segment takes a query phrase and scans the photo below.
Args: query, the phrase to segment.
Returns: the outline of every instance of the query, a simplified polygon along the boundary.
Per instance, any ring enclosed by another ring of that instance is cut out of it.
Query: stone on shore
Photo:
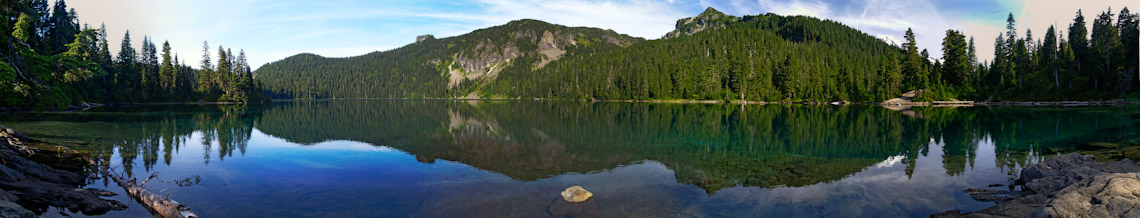
[[[1115,173],[1098,175],[1070,186],[1057,193],[1054,198],[1047,202],[1043,208],[1036,213],[1033,217],[1140,217],[1140,173]]]
[[[86,215],[97,215],[106,213],[113,210],[121,210],[127,208],[121,202],[100,197],[108,195],[109,191],[94,189],[81,189],[86,178],[80,173],[57,169],[51,166],[27,159],[34,155],[51,155],[50,152],[37,152],[25,144],[26,137],[10,128],[0,126],[0,159],[4,164],[0,165],[0,217],[27,217],[29,210],[16,203],[34,205],[48,205],[63,208],[73,212],[81,212]]]
[[[1075,153],[1071,153],[1047,159],[1039,163],[1026,168],[1021,172],[1020,177],[1017,182],[1024,185],[1025,189],[1036,193],[1049,194],[1059,191],[1064,188],[1085,179],[1104,173],[1117,173],[1140,172],[1140,166],[1129,160],[1123,160],[1115,162],[1105,163],[1096,162],[1094,155],[1082,155]]]
[[[560,193],[567,202],[575,203],[582,202],[586,201],[592,197],[592,193],[584,189],[580,186],[572,186]]]
[[[994,200],[999,203],[995,206],[964,214],[957,210],[934,214],[929,217],[1140,217],[1140,191],[1140,165],[1128,159],[1107,163],[1097,162],[1094,156],[1072,153],[1049,158],[1023,169],[1016,183],[1023,185],[1023,191],[1011,193],[1008,197],[1004,191],[980,191],[976,188],[967,190],[975,199]]]

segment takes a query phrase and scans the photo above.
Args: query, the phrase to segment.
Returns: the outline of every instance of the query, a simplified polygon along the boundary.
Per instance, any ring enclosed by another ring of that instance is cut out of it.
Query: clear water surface
[[[907,111],[894,111],[874,106],[822,106],[486,101],[362,100],[281,102],[266,106],[212,105],[110,107],[81,112],[2,115],[0,122],[38,139],[60,143],[85,151],[115,167],[114,171],[141,178],[159,173],[146,187],[185,204],[204,217],[631,217],[918,217],[953,209],[973,211],[993,204],[973,200],[961,190],[1010,183],[1022,167],[1087,142],[1138,138],[1140,110],[1134,107],[1065,108],[970,107],[958,108],[917,108]],[[559,191],[578,184],[595,194],[588,202],[571,204],[560,199]],[[112,197],[133,207],[104,215],[114,217],[150,217],[149,212],[123,195]],[[88,186],[123,193],[122,189],[104,179],[92,179]],[[54,208],[39,208],[45,217],[84,216]]]

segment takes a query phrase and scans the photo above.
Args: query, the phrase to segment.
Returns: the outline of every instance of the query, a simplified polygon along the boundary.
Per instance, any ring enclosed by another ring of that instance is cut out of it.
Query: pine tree
[[[118,53],[116,65],[117,76],[116,80],[119,85],[121,90],[127,92],[117,94],[117,96],[121,96],[124,98],[118,100],[130,100],[128,93],[140,93],[139,76],[136,66],[137,62],[137,54],[135,50],[132,46],[128,29],[124,34],[119,53]]]
[[[954,86],[970,84],[968,69],[970,68],[968,53],[968,46],[965,40],[965,36],[955,30],[947,30],[942,44],[943,58],[945,61],[942,65],[941,71],[942,77],[948,84]]]
[[[1113,49],[1120,43],[1119,33],[1113,23],[1113,15],[1110,10],[1102,13],[1094,19],[1092,35],[1090,42],[1089,53],[1090,67],[1093,72],[1094,88],[1098,90],[1103,90],[1102,87],[1106,88],[1110,88],[1110,83],[1114,78],[1115,70],[1112,61],[1112,55]]]
[[[1076,73],[1082,77],[1090,78],[1093,76],[1086,73],[1083,65],[1088,63],[1088,41],[1087,36],[1088,34],[1083,16],[1081,10],[1078,10],[1072,24],[1070,25],[1067,39],[1069,43],[1069,47],[1072,51],[1076,65]]]
[[[174,67],[172,62],[171,49],[170,45],[168,41],[164,41],[162,51],[162,55],[161,66],[159,70],[159,74],[162,80],[161,85],[163,91],[169,94],[174,94],[178,84],[174,82],[177,75],[175,75]]]
[[[1060,83],[1056,60],[1058,58],[1057,35],[1054,26],[1051,25],[1047,30],[1044,41],[1039,50],[1040,58],[1039,56],[1040,64],[1051,73],[1054,79],[1054,88],[1060,88]]]
[[[209,43],[204,40],[202,50],[203,48],[203,53],[200,65],[200,69],[198,75],[198,91],[200,95],[204,97],[211,96],[213,88],[215,88],[214,84],[215,78],[214,80],[213,70],[214,66],[211,62],[210,49]]]

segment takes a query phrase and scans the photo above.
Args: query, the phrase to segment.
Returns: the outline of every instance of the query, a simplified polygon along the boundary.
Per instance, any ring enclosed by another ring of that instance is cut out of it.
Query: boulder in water
[[[586,201],[592,197],[592,193],[584,189],[580,186],[572,186],[560,193],[567,202],[575,203],[582,202]]]

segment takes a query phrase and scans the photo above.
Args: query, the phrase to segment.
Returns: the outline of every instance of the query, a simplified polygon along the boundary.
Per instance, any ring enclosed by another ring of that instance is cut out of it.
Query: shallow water
[[[1022,167],[1086,142],[1137,139],[1139,110],[1133,107],[1074,108],[916,108],[912,111],[894,111],[872,106],[814,106],[482,101],[373,101],[306,101],[277,103],[265,106],[222,105],[202,106],[148,106],[100,108],[83,112],[2,115],[0,122],[39,139],[65,144],[90,153],[114,166],[114,171],[141,178],[159,173],[146,187],[186,204],[203,217],[540,217],[550,216],[637,217],[781,217],[920,217],[947,210],[973,211],[993,204],[973,200],[961,190],[1011,182]],[[578,184],[595,194],[588,202],[571,204],[560,199],[559,191]],[[105,215],[117,217],[151,217],[144,208],[122,195],[113,198],[133,207]],[[88,186],[123,193],[114,183],[94,178]],[[57,208],[40,208],[46,217],[63,216]]]

